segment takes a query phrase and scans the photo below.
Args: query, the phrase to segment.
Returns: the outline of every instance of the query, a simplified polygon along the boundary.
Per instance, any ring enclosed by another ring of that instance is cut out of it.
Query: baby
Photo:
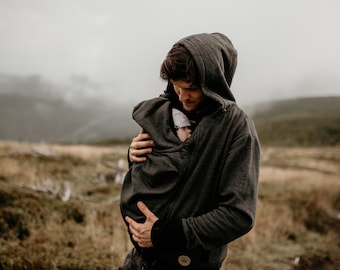
[[[168,213],[169,207],[169,201],[174,199],[178,188],[182,185],[185,168],[184,164],[190,155],[187,145],[181,144],[192,135],[191,129],[192,125],[184,113],[177,109],[170,108],[173,121],[172,125],[175,129],[180,142],[174,139],[174,134],[165,133],[170,137],[160,140],[162,147],[155,147],[149,155],[145,162],[139,162],[132,163],[125,177],[121,194],[121,212],[123,217],[127,216],[132,217],[139,222],[145,222],[145,216],[137,207],[137,202],[142,201],[156,213],[159,218]],[[146,110],[138,108],[137,118],[141,123]],[[169,145],[167,139],[172,141]],[[155,132],[158,129],[150,129]],[[158,123],[155,120],[152,124]],[[188,145],[191,143],[187,141]]]
[[[184,113],[183,113],[177,109],[173,108],[172,110],[172,114],[175,130],[176,128],[177,135],[182,142],[189,138],[192,134],[192,130],[190,128],[191,125],[189,120]]]

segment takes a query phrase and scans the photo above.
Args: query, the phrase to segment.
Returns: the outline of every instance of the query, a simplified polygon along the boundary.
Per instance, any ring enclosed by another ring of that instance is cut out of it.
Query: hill
[[[61,94],[67,92],[72,92],[72,88],[80,88],[76,85],[62,86],[68,89],[61,89],[49,82],[42,80],[39,76],[20,77],[0,74],[0,140],[9,140],[31,142],[49,142],[70,143],[95,142],[104,140],[119,139],[124,139],[135,134],[138,130],[131,118],[132,106],[123,105],[117,104],[113,105],[102,100],[86,97],[85,94],[78,94],[71,98]],[[81,89],[77,92],[83,93],[86,89],[82,92]]]
[[[335,145],[340,144],[340,95],[333,97],[302,98],[278,101],[269,103],[257,104],[252,110],[253,118],[262,144],[267,145],[302,146],[318,146]]]
[[[99,102],[94,102],[90,105],[76,106],[60,100],[49,100],[42,97],[19,96],[8,94],[0,94],[0,125],[1,123],[0,136],[0,140],[10,140],[32,142],[71,142],[75,143],[88,142],[93,142],[112,139],[123,139],[136,134],[137,130],[133,125],[131,118],[131,108],[120,106],[105,106]],[[130,121],[125,121],[121,118],[130,118]]]
[[[100,91],[99,86],[83,78],[75,78],[67,85],[58,85],[46,80],[39,76],[17,76],[0,74],[0,140],[6,140],[30,142],[65,143],[86,143],[114,141],[128,139],[136,135],[139,129],[132,119],[131,114],[133,105],[124,105],[111,101],[106,100],[98,94]],[[340,96],[334,97],[303,98],[256,104],[250,108],[245,109],[253,116],[262,144],[267,145],[316,146],[340,144]],[[93,93],[89,97],[88,93]]]

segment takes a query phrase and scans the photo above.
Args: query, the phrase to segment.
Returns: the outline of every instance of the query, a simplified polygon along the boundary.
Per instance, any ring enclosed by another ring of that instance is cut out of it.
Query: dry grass
[[[105,147],[60,145],[26,144],[11,142],[0,142],[0,269],[117,269],[131,247],[124,225],[120,216],[118,201],[113,199],[120,192],[120,185],[114,182],[115,176],[114,170],[103,165],[103,161],[117,163],[120,158],[125,159],[127,146],[109,146]],[[230,244],[229,255],[222,270],[269,269],[335,269],[339,268],[340,188],[340,147],[335,148],[263,148],[257,217],[254,229],[248,234]],[[66,202],[61,200],[65,182],[71,187],[72,195]],[[57,192],[51,187],[51,183],[58,187]]]
[[[111,199],[119,194],[120,186],[114,182],[116,174],[114,170],[103,165],[103,161],[118,162],[118,160],[126,157],[126,146],[113,146],[107,147],[31,144],[23,144],[12,142],[1,142],[0,147],[0,269],[116,269],[130,247],[126,234],[126,229],[121,220],[118,202]],[[68,183],[72,191],[71,198],[64,203],[59,196],[64,183]],[[54,192],[54,186],[59,186],[58,192]]]
[[[339,249],[340,209],[340,148],[263,148],[260,179],[258,207],[255,228],[247,235],[231,244],[229,259],[225,262],[224,269],[337,269],[340,265]]]

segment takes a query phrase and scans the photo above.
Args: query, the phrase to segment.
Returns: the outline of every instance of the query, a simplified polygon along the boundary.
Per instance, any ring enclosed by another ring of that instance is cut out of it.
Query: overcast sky
[[[159,67],[170,47],[178,40],[187,35],[204,32],[223,32],[231,39],[240,56],[232,88],[238,102],[245,105],[268,100],[305,96],[340,95],[340,0],[334,0],[208,0],[174,0],[170,1],[152,0],[0,0],[0,73],[19,75],[41,75],[46,79],[61,82],[75,78],[87,80],[100,88],[96,90],[95,95],[109,95],[113,102],[133,102],[159,95],[166,85],[159,80]]]

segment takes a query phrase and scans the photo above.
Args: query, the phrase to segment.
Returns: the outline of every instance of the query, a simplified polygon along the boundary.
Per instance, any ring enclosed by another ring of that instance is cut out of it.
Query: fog
[[[245,105],[271,100],[309,96],[340,95],[340,34],[340,2],[336,0],[288,0],[282,1],[260,0],[231,1],[215,0],[208,1],[194,0],[179,1],[135,0],[122,1],[108,0],[32,0],[28,1],[12,0],[0,0],[0,73],[22,76],[39,75],[52,82],[66,85],[71,82],[81,82],[86,86],[75,94],[104,98],[113,102],[132,103],[158,95],[162,92],[165,86],[159,79],[159,67],[167,52],[174,42],[187,35],[204,32],[221,32],[227,35],[232,41],[239,54],[238,66],[232,88],[238,102]],[[65,86],[63,94],[67,95],[70,90]]]

